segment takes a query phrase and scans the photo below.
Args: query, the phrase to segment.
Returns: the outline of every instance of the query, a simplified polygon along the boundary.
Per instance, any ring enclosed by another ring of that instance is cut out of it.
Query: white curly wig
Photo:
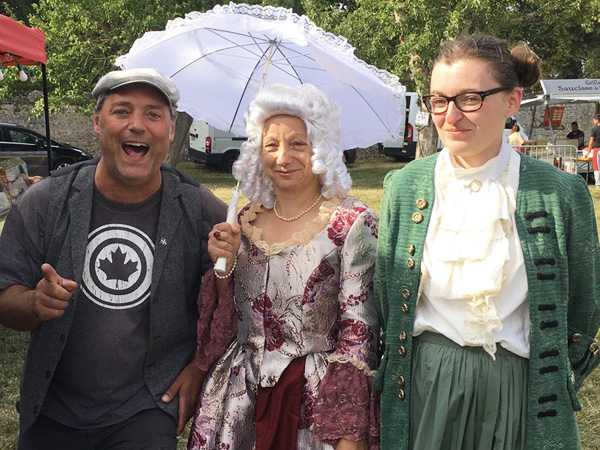
[[[269,208],[273,207],[274,197],[272,182],[264,174],[262,155],[262,135],[264,124],[271,117],[282,114],[298,117],[303,120],[306,126],[308,140],[312,147],[312,171],[319,179],[323,196],[328,199],[340,194],[346,194],[351,188],[352,181],[343,160],[343,151],[340,146],[339,107],[313,85],[305,84],[295,87],[279,84],[272,84],[264,87],[250,104],[245,116],[248,139],[241,147],[239,159],[233,164],[233,175],[239,181],[242,193],[253,202],[262,204]]]

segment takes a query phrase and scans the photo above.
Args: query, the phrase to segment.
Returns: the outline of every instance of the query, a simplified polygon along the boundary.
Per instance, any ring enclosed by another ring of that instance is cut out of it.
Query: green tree
[[[39,4],[34,5],[35,13],[31,18],[31,24],[44,30],[46,34],[46,41],[48,60],[48,76],[52,90],[52,104],[56,109],[68,104],[88,108],[91,100],[91,89],[100,77],[110,70],[115,69],[114,62],[116,57],[126,52],[137,38],[141,37],[146,31],[164,29],[167,21],[195,9],[205,9],[213,6],[214,1],[189,1],[169,2],[161,0],[108,0],[101,2],[86,0],[40,0]]]
[[[550,2],[540,2],[537,6],[529,3],[522,6],[519,26],[510,26],[506,24],[505,30],[509,38],[514,41],[526,41],[542,59],[545,78],[600,78],[600,49],[598,42],[600,35],[599,27],[600,23],[600,2],[596,0],[583,0],[564,2],[555,0]]]
[[[147,31],[164,29],[167,21],[195,10],[204,11],[213,7],[219,1],[209,0],[182,0],[175,2],[160,0],[107,0],[100,2],[85,0],[40,0],[38,4],[33,4],[34,12],[30,17],[30,24],[45,31],[51,111],[60,111],[70,104],[90,113],[93,104],[91,94],[92,88],[102,75],[116,68],[114,64],[116,57],[127,52],[135,40]],[[183,113],[179,119],[173,146],[169,153],[168,162],[174,165],[181,159],[186,148],[186,139],[191,119]],[[27,89],[13,81],[0,88],[0,98],[23,99]],[[41,113],[42,103],[38,99],[33,110],[33,114]]]
[[[315,15],[317,23],[325,23],[331,26],[331,31],[350,37],[350,43],[355,46],[357,56],[372,64],[397,74],[410,90],[415,90],[422,94],[428,91],[428,81],[433,62],[442,43],[463,34],[480,33],[490,34],[506,39],[511,45],[523,40],[542,58],[545,77],[563,78],[600,77],[600,54],[598,24],[600,17],[600,0],[489,0],[360,0],[338,3],[344,5],[343,11],[328,15],[328,2],[321,0],[308,0],[306,9]],[[419,134],[419,147],[424,155],[435,151],[436,134],[433,127],[428,127]]]
[[[432,64],[441,43],[460,35],[476,32],[489,33],[506,39],[511,43],[526,41],[543,60],[546,77],[562,78],[585,77],[600,77],[600,49],[599,43],[600,0],[448,0],[265,0],[247,2],[251,4],[268,4],[292,8],[297,14],[305,14],[325,30],[345,36],[356,49],[357,56],[369,63],[397,74],[410,91],[426,92]],[[20,11],[18,18],[33,5],[29,25],[41,28],[46,33],[51,107],[57,111],[68,105],[91,109],[91,90],[101,75],[114,68],[114,59],[128,50],[135,40],[147,31],[164,29],[167,21],[193,10],[206,11],[222,1],[208,0],[106,0],[102,2],[87,0],[41,0],[37,3],[25,0],[6,0],[0,4],[0,11]],[[14,74],[0,84],[0,99],[22,102],[32,88],[41,89],[41,82],[19,83]],[[435,131],[423,130],[419,137],[429,135],[429,145],[420,145],[425,154],[434,150]],[[177,134],[186,133],[185,124],[190,121],[183,117]],[[185,136],[176,136],[177,142],[186,142]],[[37,111],[41,111],[41,102],[37,101]]]
[[[29,15],[33,10],[32,4],[33,4],[35,0],[7,0],[0,2],[0,14],[8,16],[16,20],[23,22],[24,24],[29,25],[28,20]]]
[[[33,12],[30,16],[30,25],[44,30],[46,37],[51,110],[59,111],[70,104],[91,112],[92,103],[91,90],[100,77],[107,72],[116,68],[114,64],[116,57],[127,52],[135,40],[143,35],[146,31],[163,30],[168,21],[191,11],[207,11],[223,1],[214,0],[181,0],[177,2],[162,0],[107,0],[100,2],[85,0],[41,0],[33,6]],[[21,104],[29,104],[27,95],[34,89],[41,89],[41,82],[29,83],[19,83],[15,77],[7,77],[7,82],[0,86],[0,99],[9,99]],[[174,164],[181,160],[187,148],[187,135],[191,119],[187,114],[180,114],[175,137],[167,162]],[[303,12],[301,0],[285,0],[281,1],[252,1],[248,3],[280,5]],[[42,103],[40,98],[33,109],[33,114],[41,114]],[[32,2],[14,0],[9,3],[13,5]]]

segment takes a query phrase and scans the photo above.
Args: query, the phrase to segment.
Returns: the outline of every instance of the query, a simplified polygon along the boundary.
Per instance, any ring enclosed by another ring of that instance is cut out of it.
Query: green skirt
[[[411,388],[410,449],[415,450],[525,450],[527,415],[527,390],[528,360],[518,356],[498,346],[495,361],[480,347],[463,347],[437,333],[426,332],[413,339],[413,366]]]

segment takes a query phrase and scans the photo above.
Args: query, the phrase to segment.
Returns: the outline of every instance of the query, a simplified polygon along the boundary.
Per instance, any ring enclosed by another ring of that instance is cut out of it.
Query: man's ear
[[[173,123],[170,128],[169,131],[169,141],[172,142],[173,142],[174,136],[175,135],[176,123],[174,120]]]
[[[98,134],[100,133],[100,115],[96,108],[94,110],[93,117],[94,129],[97,135]]]

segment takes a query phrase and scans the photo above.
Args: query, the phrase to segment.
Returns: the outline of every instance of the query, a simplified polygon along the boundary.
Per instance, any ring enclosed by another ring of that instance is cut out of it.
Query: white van
[[[399,130],[399,135],[403,135],[405,139],[389,140],[379,144],[379,151],[384,155],[395,158],[397,161],[414,159],[415,157],[418,134],[416,123],[416,117],[419,110],[419,101],[417,92],[405,92],[405,123],[400,126],[404,128]]]
[[[239,156],[240,148],[246,137],[238,136],[229,132],[222,131],[215,128],[204,121],[194,120],[190,128],[189,135],[189,146],[188,153],[191,159],[195,162],[200,163],[219,168],[225,171],[231,172],[232,166]]]

